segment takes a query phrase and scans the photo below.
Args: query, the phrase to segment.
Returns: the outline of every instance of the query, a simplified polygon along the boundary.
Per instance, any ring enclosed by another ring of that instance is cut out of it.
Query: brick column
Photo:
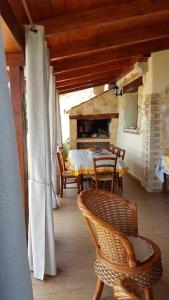
[[[144,109],[145,115],[145,119],[143,139],[143,164],[142,181],[142,185],[147,191],[151,192],[156,191],[161,189],[161,185],[158,179],[155,174],[155,170],[159,159],[160,157],[160,94],[150,94],[145,97]]]

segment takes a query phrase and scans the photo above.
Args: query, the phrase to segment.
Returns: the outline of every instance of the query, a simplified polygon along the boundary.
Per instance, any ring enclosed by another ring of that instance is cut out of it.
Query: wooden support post
[[[25,160],[27,152],[26,151],[26,136],[24,112],[23,99],[24,101],[24,79],[23,68],[19,66],[9,66],[9,71],[10,87],[12,103],[14,117],[16,133],[17,144],[19,161],[20,167],[21,189],[23,201],[23,206],[25,218],[26,228],[27,226],[27,211],[28,213],[27,206],[27,169],[26,165],[27,160]]]

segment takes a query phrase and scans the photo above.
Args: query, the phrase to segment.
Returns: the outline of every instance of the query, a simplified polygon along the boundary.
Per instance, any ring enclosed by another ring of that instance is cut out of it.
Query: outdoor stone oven
[[[92,146],[107,148],[110,143],[116,144],[116,139],[118,124],[118,111],[117,100],[112,91],[108,91],[87,101],[69,110],[70,128],[70,149],[86,148]]]

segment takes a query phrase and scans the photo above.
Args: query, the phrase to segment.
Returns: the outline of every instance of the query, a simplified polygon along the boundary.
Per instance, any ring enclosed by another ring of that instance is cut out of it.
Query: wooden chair
[[[89,191],[81,192],[78,198],[78,207],[82,212],[89,230],[90,235],[96,247],[96,260],[94,266],[97,278],[96,290],[92,299],[93,300],[99,300],[105,283],[113,288],[119,278],[128,278],[134,281],[140,291],[144,291],[144,300],[153,300],[152,286],[159,280],[162,274],[161,254],[158,246],[152,241],[142,237],[143,242],[147,241],[147,244],[152,247],[154,254],[142,262],[136,260],[137,253],[134,250],[133,245],[130,240],[131,235],[138,238],[137,212],[136,205],[114,194],[99,190],[91,190]]]
[[[115,147],[109,148],[111,149],[110,152],[112,152],[112,153],[117,155],[117,157],[122,159],[123,160],[124,160],[125,154],[126,151],[123,149],[113,145]],[[123,184],[122,177],[119,177],[119,176],[118,172],[116,175],[116,179],[120,188],[123,189]]]
[[[97,190],[98,188],[100,183],[107,182],[111,183],[111,189],[113,193],[114,191],[114,187],[116,170],[117,156],[113,157],[107,156],[109,157],[94,157],[93,160],[94,170],[94,174],[92,177],[92,187],[96,187]]]
[[[79,192],[80,188],[80,183],[77,177],[76,177],[70,173],[66,170],[65,171],[65,167],[62,153],[60,150],[57,154],[59,168],[60,174],[60,189],[61,199],[63,196],[63,191],[64,187],[66,190],[66,185],[69,184],[74,183],[72,182],[77,182],[77,187]]]
[[[61,156],[62,163],[64,164],[64,171],[67,171],[68,169],[68,163],[66,159],[65,158],[64,154],[63,147],[59,147],[59,151]]]
[[[116,146],[112,144],[109,144],[108,150],[113,153],[113,151]]]
[[[110,144],[109,149],[110,153],[111,151],[112,153],[117,155],[117,156],[122,158],[122,160],[124,160],[125,154],[126,151],[123,149],[113,145],[114,144]]]

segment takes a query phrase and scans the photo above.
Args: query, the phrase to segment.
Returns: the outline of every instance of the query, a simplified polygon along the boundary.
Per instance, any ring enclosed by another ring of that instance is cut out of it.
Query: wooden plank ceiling
[[[169,0],[163,0],[91,0],[26,0],[34,23],[44,25],[50,54],[51,63],[53,66],[56,79],[56,83],[60,93],[68,92],[108,83],[113,84],[123,75],[133,68],[133,64],[137,61],[145,61],[151,52],[157,51],[169,48]],[[12,21],[17,20],[17,28],[15,25],[15,37],[17,33],[18,44],[23,47],[23,39],[20,35],[20,30],[24,35],[24,24],[28,23],[21,0],[10,0],[3,3],[2,8],[2,16],[9,27],[11,26],[11,15],[5,18],[3,15],[7,14],[5,6],[9,5],[8,9],[13,15]],[[8,46],[8,52],[13,52],[11,51]]]

